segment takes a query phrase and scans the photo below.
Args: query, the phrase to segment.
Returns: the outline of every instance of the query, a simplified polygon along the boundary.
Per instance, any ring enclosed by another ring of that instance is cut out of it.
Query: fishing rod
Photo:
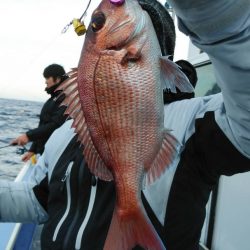
[[[21,147],[23,148],[17,148],[16,153],[20,155],[21,155],[28,151],[28,149],[24,146]],[[8,147],[16,146],[18,144],[7,144],[9,145],[2,146],[1,145],[0,150]]]
[[[16,176],[16,175],[2,174],[0,174],[0,177],[7,176],[5,177],[15,178]]]
[[[16,143],[12,144],[14,143],[9,144],[4,146],[2,146],[0,148],[0,150],[8,147],[16,146],[18,144]]]
[[[8,145],[7,145],[0,147],[0,150],[11,146],[14,146],[10,144]]]

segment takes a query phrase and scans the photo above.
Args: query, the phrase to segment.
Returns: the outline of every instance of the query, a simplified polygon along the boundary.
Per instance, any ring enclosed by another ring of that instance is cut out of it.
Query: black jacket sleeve
[[[214,117],[214,112],[209,112],[205,114],[204,119],[199,119],[196,124],[196,132],[195,141],[196,147],[195,147],[200,159],[200,169],[201,173],[205,173],[211,176],[217,177],[221,175],[231,176],[232,175],[245,172],[250,171],[250,160],[239,152],[226,136],[217,124]]]
[[[37,143],[35,142],[33,142],[29,150],[27,151],[37,153],[36,149],[37,147]]]
[[[55,129],[56,129],[62,125],[66,119],[66,117],[64,114],[66,107],[61,107],[59,106],[63,98],[59,98],[52,104],[52,108],[50,103],[46,103],[44,106],[43,111],[42,109],[40,120],[44,119],[44,117],[46,117],[45,122],[41,121],[40,122],[38,128],[32,129],[25,133],[28,137],[30,141],[34,141],[48,139]],[[47,106],[51,106],[49,108],[45,107]],[[49,101],[52,102],[53,100]]]
[[[38,128],[30,130],[26,133],[28,137],[30,140],[31,141],[41,140],[42,139],[47,138],[52,134],[55,129],[59,127],[63,124],[65,120],[65,116],[63,114],[65,110],[65,108],[63,107],[61,107],[54,113],[52,118],[50,122],[46,124],[42,125],[41,124]]]

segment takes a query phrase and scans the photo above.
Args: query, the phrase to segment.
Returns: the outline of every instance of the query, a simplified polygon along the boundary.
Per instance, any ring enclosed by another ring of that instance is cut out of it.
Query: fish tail
[[[115,209],[106,241],[105,243],[104,250],[130,250],[134,247],[138,245],[148,250],[166,250],[160,238],[143,210],[141,209],[132,214],[126,216],[117,213],[118,209]]]

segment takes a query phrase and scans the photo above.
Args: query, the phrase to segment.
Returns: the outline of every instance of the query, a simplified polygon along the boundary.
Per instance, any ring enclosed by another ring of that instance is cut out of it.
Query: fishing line
[[[61,33],[63,34],[66,33],[70,26],[73,24],[74,27],[77,34],[78,35],[80,36],[85,34],[86,32],[86,28],[84,22],[82,21],[83,17],[87,15],[87,12],[91,3],[91,0],[89,0],[88,4],[85,10],[81,16],[81,17],[77,19],[77,18],[74,19],[64,27]]]
[[[15,178],[16,176],[17,175],[12,175],[4,174],[0,174],[0,177],[7,176],[5,177]]]
[[[13,146],[10,144],[8,145],[2,146],[1,145],[0,150],[3,149]],[[7,154],[3,152],[4,153],[0,153],[0,156],[5,155]]]
[[[91,0],[89,0],[88,4],[86,8],[86,9],[82,15],[79,19],[81,20],[87,13],[87,11],[91,3]]]
[[[52,38],[50,42],[45,45],[34,57],[35,58],[32,58],[28,64],[28,66],[35,64],[33,63],[39,60],[42,55],[44,55],[44,52],[48,50],[48,49],[52,47],[52,45],[56,44],[60,37],[60,34],[58,34],[53,38]],[[85,34],[85,29],[81,29],[81,24],[76,23],[77,21],[78,20],[81,22],[82,18],[87,14],[87,10],[88,10],[92,0],[89,0],[88,4],[84,12],[79,19],[77,19],[72,20],[69,24],[65,26],[61,33],[65,33],[72,24],[76,25],[75,29],[80,28],[80,31],[78,31],[79,35],[83,33],[80,32],[84,32]],[[29,71],[31,70],[30,68]]]
[[[56,35],[43,47],[42,48],[30,61],[28,64],[27,69],[25,72],[28,72],[32,70],[29,66],[34,64],[42,55],[44,55],[45,52],[57,43],[59,39],[61,34],[66,32],[71,25],[73,24],[75,24],[73,25],[78,27],[75,27],[75,30],[80,29],[78,32],[79,35],[83,34],[80,32],[84,32],[85,34],[85,29],[80,27],[82,25],[77,23],[77,20],[79,20],[80,23],[81,21],[81,19],[87,14],[87,10],[88,10],[92,0],[89,0],[88,4],[84,12],[79,19],[76,19],[72,20],[69,24],[65,26],[61,33]]]

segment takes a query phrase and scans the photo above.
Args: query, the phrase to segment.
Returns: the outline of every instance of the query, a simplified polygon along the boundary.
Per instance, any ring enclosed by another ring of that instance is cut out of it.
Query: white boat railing
[[[9,240],[7,244],[6,245],[5,250],[12,250],[14,247],[19,233],[22,226],[22,224],[21,223],[17,223],[15,224],[14,225],[14,229],[13,227],[12,232],[10,236],[9,235]],[[29,170],[31,167],[31,163],[29,162],[30,163],[26,163],[21,170],[15,180],[15,182],[19,182],[23,180],[27,174]]]

